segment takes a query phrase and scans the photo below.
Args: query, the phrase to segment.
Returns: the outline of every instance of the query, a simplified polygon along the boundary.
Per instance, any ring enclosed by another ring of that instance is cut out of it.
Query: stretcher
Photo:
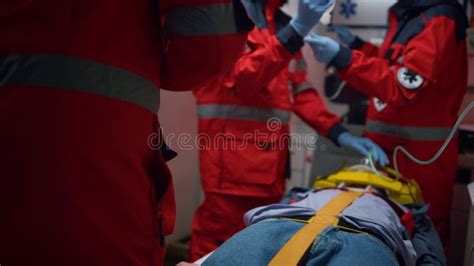
[[[373,189],[378,191],[382,191],[388,197],[402,205],[422,204],[423,200],[422,194],[416,181],[398,175],[394,170],[389,168],[377,169],[368,165],[356,165],[343,168],[333,174],[326,177],[318,177],[312,186],[316,190],[341,188],[346,192],[338,195],[317,212],[315,216],[308,220],[306,225],[299,231],[295,233],[275,256],[269,265],[273,266],[284,265],[297,265],[321,231],[330,226],[336,226],[338,223],[338,214],[340,213],[355,200]],[[200,265],[206,261],[212,253],[193,263],[196,265]]]
[[[405,178],[393,169],[386,167],[379,170],[371,168],[366,165],[354,165],[356,166],[346,167],[327,177],[318,177],[314,183],[313,188],[318,189],[336,188],[341,186],[358,187],[364,187],[371,186],[384,191],[388,197],[403,205],[424,203],[420,187],[419,186],[414,179]]]

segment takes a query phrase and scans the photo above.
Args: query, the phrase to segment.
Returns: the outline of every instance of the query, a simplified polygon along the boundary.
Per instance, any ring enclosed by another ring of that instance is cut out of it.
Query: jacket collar
[[[389,9],[399,18],[400,18],[406,15],[413,14],[413,13],[417,14],[427,9],[437,5],[452,5],[462,9],[462,7],[457,0],[400,0]]]

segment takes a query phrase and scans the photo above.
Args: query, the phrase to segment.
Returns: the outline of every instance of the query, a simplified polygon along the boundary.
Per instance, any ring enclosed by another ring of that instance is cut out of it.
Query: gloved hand
[[[339,144],[343,147],[351,149],[359,153],[364,156],[367,156],[369,152],[376,163],[377,161],[379,165],[384,166],[389,163],[387,156],[383,150],[376,144],[367,138],[353,136],[350,132],[345,132],[340,134],[337,140]]]
[[[347,45],[351,45],[354,41],[356,39],[356,35],[354,35],[348,27],[336,25],[330,25],[325,29],[329,32],[335,32],[341,42]]]
[[[248,16],[254,23],[259,29],[267,28],[267,21],[265,15],[265,0],[241,0],[241,2],[245,9]]]
[[[297,31],[299,35],[303,37],[308,34],[313,27],[317,24],[324,13],[333,5],[335,0],[299,0],[297,12],[296,16],[290,21],[291,26]]]
[[[330,63],[336,56],[340,50],[340,44],[328,37],[315,34],[311,34],[305,37],[305,42],[309,43],[314,53],[315,58],[319,61],[323,63]]]

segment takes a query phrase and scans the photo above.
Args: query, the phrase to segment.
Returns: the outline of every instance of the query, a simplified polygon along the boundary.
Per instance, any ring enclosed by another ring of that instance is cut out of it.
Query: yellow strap
[[[349,191],[340,193],[318,211],[313,219],[312,219],[295,234],[283,247],[275,256],[269,264],[271,266],[296,266],[305,254],[319,234],[325,229],[330,226],[336,226],[339,221],[338,215],[351,204],[357,198],[364,194],[364,192],[356,192]]]

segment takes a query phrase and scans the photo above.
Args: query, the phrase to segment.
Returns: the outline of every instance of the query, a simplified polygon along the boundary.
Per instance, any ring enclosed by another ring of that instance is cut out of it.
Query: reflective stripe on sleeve
[[[289,64],[289,72],[292,73],[301,72],[306,71],[307,67],[307,65],[304,59],[297,60],[293,59],[292,59]]]
[[[307,82],[305,82],[300,84],[295,87],[294,86],[293,93],[297,94],[310,89],[313,90],[314,88],[314,87],[311,83]]]
[[[391,124],[385,123],[380,121],[372,120],[367,120],[367,131],[379,134],[402,138],[410,140],[419,141],[443,141],[448,135],[451,129],[447,127],[422,127],[402,126]]]
[[[50,87],[75,90],[83,92],[101,95],[129,102],[147,109],[154,113],[158,112],[160,96],[159,91],[152,82],[138,75],[121,68],[103,64],[89,60],[69,56],[48,54],[14,54],[0,57],[0,87],[9,85],[38,86]]]
[[[214,35],[219,35],[230,34],[238,32],[237,26],[235,20],[234,9],[233,2],[228,3],[223,3],[203,5],[175,7],[167,11],[165,15],[165,29],[169,32],[185,36]]]
[[[290,115],[290,112],[284,110],[272,108],[261,108],[249,107],[234,105],[209,104],[205,105],[198,105],[198,114],[199,118],[206,119],[231,119],[262,122],[265,122],[271,119],[277,118],[283,123],[288,123]]]

